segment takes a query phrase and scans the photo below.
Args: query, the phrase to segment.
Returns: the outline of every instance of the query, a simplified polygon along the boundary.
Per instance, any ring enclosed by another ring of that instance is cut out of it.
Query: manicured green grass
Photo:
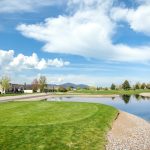
[[[1,103],[0,106],[0,149],[3,150],[75,150],[73,149],[82,150],[103,150],[106,143],[106,134],[110,127],[118,112],[115,108],[109,106],[98,104],[83,103],[61,102],[51,102],[42,101],[38,102],[17,102]]]
[[[72,92],[76,94],[78,93],[81,94],[91,94],[95,95],[93,94],[97,95],[95,94],[99,95],[97,94],[104,95],[110,95],[114,94],[123,95],[123,94],[130,95],[143,93],[148,92],[150,92],[150,89],[141,90],[143,89],[135,90],[97,90],[99,91],[93,90],[87,90],[81,89],[83,90],[79,90]]]

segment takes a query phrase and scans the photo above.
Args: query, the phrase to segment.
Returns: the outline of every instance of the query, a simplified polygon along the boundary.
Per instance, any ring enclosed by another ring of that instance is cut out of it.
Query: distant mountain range
[[[56,84],[48,84],[49,87],[53,87],[53,86],[57,87],[61,87],[59,86],[66,88],[70,87],[75,88],[79,87],[80,88],[88,88],[90,86],[83,84],[79,84],[69,83],[66,83],[58,85]]]

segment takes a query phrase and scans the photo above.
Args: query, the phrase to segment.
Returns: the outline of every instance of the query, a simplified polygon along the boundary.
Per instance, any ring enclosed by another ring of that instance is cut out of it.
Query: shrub
[[[60,92],[67,92],[67,89],[61,86],[58,88],[59,93]]]

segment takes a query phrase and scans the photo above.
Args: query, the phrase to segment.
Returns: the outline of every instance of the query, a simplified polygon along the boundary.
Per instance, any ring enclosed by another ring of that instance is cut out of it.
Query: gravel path
[[[106,150],[150,150],[150,123],[149,123],[142,119],[130,114],[124,112],[120,112],[119,116],[118,117],[113,124],[113,126],[111,130],[108,134],[107,139],[108,137],[108,145],[106,146]]]
[[[16,100],[20,101],[18,100],[23,101],[28,101],[26,100],[31,101],[29,100],[33,101],[37,100],[41,100],[45,99],[49,97],[49,95],[44,93],[38,93],[34,94],[29,94],[14,96],[4,96],[0,97],[0,102],[17,101]]]

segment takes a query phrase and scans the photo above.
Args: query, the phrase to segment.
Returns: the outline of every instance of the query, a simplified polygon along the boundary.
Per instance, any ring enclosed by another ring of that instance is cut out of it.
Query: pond
[[[78,102],[85,102],[100,103],[110,105],[116,107],[116,108],[138,116],[150,122],[150,98],[140,97],[142,96],[136,95],[131,95],[133,96],[127,95],[121,95],[123,96],[118,96],[114,98],[94,98],[88,97],[90,98],[84,97],[65,97],[49,98],[48,101],[61,101]]]

